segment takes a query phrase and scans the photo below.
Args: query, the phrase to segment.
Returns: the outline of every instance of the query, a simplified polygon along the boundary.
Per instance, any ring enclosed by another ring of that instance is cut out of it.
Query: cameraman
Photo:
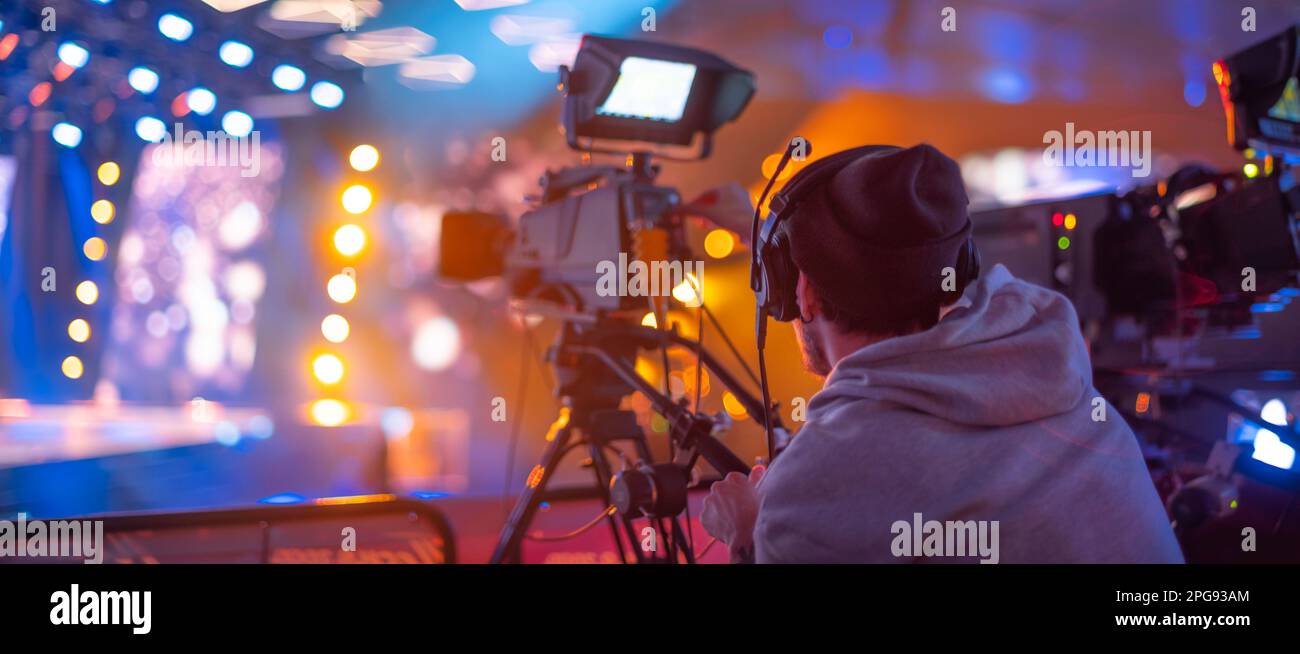
[[[707,531],[729,546],[733,561],[782,562],[902,562],[920,560],[1010,562],[1183,562],[1181,553],[1132,431],[1092,386],[1090,358],[1071,302],[1056,292],[1018,280],[999,264],[954,293],[915,280],[941,279],[933,263],[954,267],[966,239],[954,238],[968,223],[966,191],[957,164],[932,146],[873,151],[854,159],[805,197],[789,222],[791,257],[798,271],[796,333],[806,368],[827,381],[810,401],[808,422],[766,473],[757,467],[748,480],[735,472],[713,486],[700,520]],[[991,527],[993,552],[981,558],[969,548],[952,548],[952,524]],[[948,545],[926,528],[925,548],[915,528],[933,523],[947,529]]]

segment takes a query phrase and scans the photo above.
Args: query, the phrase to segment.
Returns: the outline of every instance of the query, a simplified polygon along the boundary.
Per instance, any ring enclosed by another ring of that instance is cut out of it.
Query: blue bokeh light
[[[175,14],[169,13],[161,15],[158,21],[158,30],[166,37],[174,41],[181,42],[188,40],[192,35],[194,30],[193,24],[189,21]]]
[[[823,34],[823,42],[829,47],[833,49],[840,49],[849,47],[853,41],[853,33],[849,28],[842,26],[836,25],[826,28]]]
[[[1031,81],[1020,71],[1009,67],[997,67],[988,70],[978,78],[979,89],[985,96],[998,102],[1009,104],[1020,104],[1031,98],[1033,94]]]
[[[304,71],[298,67],[286,64],[281,64],[274,69],[272,73],[272,81],[275,86],[280,89],[287,92],[295,92],[303,88],[306,82],[306,76]]]

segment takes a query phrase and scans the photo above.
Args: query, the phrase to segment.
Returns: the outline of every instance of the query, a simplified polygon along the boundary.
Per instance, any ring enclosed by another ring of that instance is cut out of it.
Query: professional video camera
[[[1182,533],[1236,510],[1237,475],[1294,492],[1300,489],[1300,468],[1295,464],[1300,438],[1287,398],[1296,398],[1300,350],[1295,339],[1298,320],[1292,301],[1297,295],[1297,274],[1300,270],[1300,189],[1296,176],[1300,152],[1300,28],[1294,27],[1212,64],[1228,124],[1228,141],[1247,158],[1238,171],[1224,172],[1189,164],[1158,183],[1105,197],[1103,218],[1090,233],[1091,273],[1075,282],[1091,281],[1105,300],[1092,350],[1097,384],[1140,430],[1194,459],[1210,449],[1203,476],[1189,483],[1176,482],[1168,503]],[[1204,431],[1206,409],[1227,413],[1226,431]]]
[[[1085,322],[1136,321],[1144,338],[1186,332],[1192,312],[1202,319],[1189,327],[1231,330],[1252,323],[1252,307],[1280,291],[1289,297],[1300,270],[1300,226],[1295,218],[1300,202],[1295,166],[1300,160],[1300,59],[1297,26],[1213,65],[1228,122],[1228,140],[1248,157],[1238,171],[1219,171],[1192,163],[1155,183],[1124,190],[977,212],[973,219],[981,251],[991,260],[1007,264],[1018,276],[1067,294]]]
[[[1228,125],[1228,141],[1238,150],[1254,149],[1300,155],[1300,60],[1300,26],[1294,26],[1264,41],[1216,62],[1212,68],[1224,106]]]
[[[1234,510],[1235,475],[1294,490],[1300,489],[1300,430],[1285,418],[1297,410],[1292,398],[1300,398],[1300,355],[1297,274],[1300,269],[1300,189],[1296,176],[1300,152],[1300,30],[1296,26],[1212,65],[1228,123],[1228,140],[1246,159],[1237,170],[1221,171],[1189,163],[1158,182],[1125,189],[976,212],[971,218],[983,259],[1004,264],[1019,277],[1061,292],[1073,302],[1089,342],[1095,385],[1139,433],[1166,470],[1197,470],[1204,475],[1192,483],[1169,480],[1169,504],[1182,532]],[[1209,416],[1224,417],[1223,429],[1207,428]]]
[[[1258,298],[1296,284],[1296,272],[1300,270],[1300,242],[1295,215],[1300,208],[1300,192],[1291,165],[1300,159],[1300,32],[1294,27],[1212,65],[1224,107],[1230,144],[1253,159],[1238,173],[1222,173],[1197,165],[1187,165],[1157,185],[1135,189],[1113,200],[1109,218],[1098,232],[1096,280],[1114,309],[1132,313],[1154,303],[1169,307],[1218,305],[1227,323],[1249,319],[1249,307]],[[1167,275],[1156,276],[1130,274],[1134,260],[1143,259],[1167,262]],[[1134,280],[1147,280],[1150,284],[1134,284]],[[1156,229],[1166,238],[1155,238]]]
[[[1240,171],[1219,172],[1198,164],[1186,165],[1164,180],[1109,198],[1105,219],[1093,233],[1093,281],[1104,296],[1110,315],[1136,316],[1153,334],[1184,333],[1189,327],[1205,332],[1236,330],[1254,324],[1253,308],[1274,294],[1296,286],[1296,274],[1300,269],[1300,235],[1296,218],[1300,197],[1293,166],[1300,158],[1300,84],[1298,80],[1297,27],[1293,28],[1213,64],[1227,120],[1229,142],[1249,158]],[[1195,310],[1198,320],[1190,324],[1185,319]]]
[[[565,95],[563,118],[566,141],[572,149],[625,156],[625,166],[587,165],[545,173],[536,207],[521,216],[515,229],[504,218],[477,212],[447,213],[442,224],[440,273],[444,278],[469,281],[498,275],[507,278],[512,299],[524,302],[526,311],[562,317],[564,324],[546,359],[554,369],[563,409],[547,436],[547,448],[503,528],[491,561],[520,560],[519,550],[535,511],[550,496],[546,484],[565,454],[580,447],[586,450],[596,482],[594,492],[610,507],[588,526],[608,520],[623,561],[694,562],[679,522],[697,459],[702,458],[721,474],[750,470],[715,437],[729,425],[729,419],[704,415],[650,384],[634,368],[639,351],[660,349],[667,368],[669,347],[685,348],[755,416],[766,414],[783,436],[785,432],[771,410],[742,387],[697,340],[683,338],[665,317],[670,296],[712,318],[702,299],[702,269],[691,273],[683,207],[678,190],[654,184],[659,167],[651,163],[651,154],[673,159],[702,159],[709,155],[713,131],[737,117],[754,94],[754,76],[713,55],[698,50],[655,43],[585,36],[572,69],[562,68],[559,88]],[[640,392],[668,424],[671,462],[656,462],[634,414],[619,408],[622,396]],[[649,519],[665,548],[664,557],[637,547],[643,540],[632,520]],[[612,451],[622,460],[629,453],[612,448],[614,443],[631,444],[634,463],[616,471],[607,457]],[[621,279],[639,274],[646,283],[639,293],[631,279],[612,288],[605,282],[612,271]],[[639,324],[647,308],[659,316],[658,329]]]
[[[560,89],[566,96],[563,115],[564,131],[569,147],[588,152],[627,154],[627,166],[591,165],[548,171],[542,179],[538,207],[524,214],[514,230],[504,218],[476,212],[451,212],[443,218],[440,272],[444,278],[466,281],[504,274],[515,298],[549,300],[588,314],[646,307],[645,298],[599,288],[602,265],[617,264],[620,276],[629,265],[646,265],[659,296],[666,296],[685,276],[681,262],[691,262],[678,190],[653,184],[658,168],[651,163],[651,150],[667,158],[682,159],[681,146],[696,150],[688,158],[707,158],[714,130],[737,117],[754,94],[754,76],[711,54],[681,46],[589,36],[584,37],[572,71],[562,67]],[[609,141],[623,142],[626,148],[614,150]],[[675,277],[665,290],[657,282]]]

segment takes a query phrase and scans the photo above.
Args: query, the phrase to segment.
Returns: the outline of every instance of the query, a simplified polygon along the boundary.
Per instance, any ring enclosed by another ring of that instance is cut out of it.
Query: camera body
[[[572,70],[562,68],[560,88],[565,95],[563,119],[567,145],[577,150],[625,155],[626,166],[590,165],[548,171],[541,181],[537,207],[522,215],[514,228],[503,218],[477,212],[449,212],[443,216],[439,273],[445,279],[468,281],[495,276],[505,276],[514,299],[549,301],[588,316],[649,307],[654,296],[669,297],[688,276],[691,255],[687,246],[678,190],[654,184],[658,169],[651,162],[651,151],[661,147],[696,146],[695,160],[708,156],[713,130],[737,117],[754,93],[753,75],[703,51],[659,43],[586,36]],[[605,143],[612,140],[623,144],[612,150]]]
[[[521,215],[516,229],[497,216],[475,212],[450,212],[443,217],[443,243],[440,272],[447,279],[470,280],[499,275],[506,277],[512,297],[560,304],[580,313],[600,314],[648,307],[646,296],[669,296],[680,275],[656,275],[667,269],[681,270],[689,256],[678,190],[653,184],[654,171],[591,166],[550,171],[541,181],[542,191],[540,206]],[[640,275],[648,293],[628,293],[629,278]],[[628,158],[639,161],[640,154]]]
[[[676,261],[688,257],[683,223],[678,211],[682,202],[676,189],[653,185],[652,171],[640,172],[610,168],[569,168],[543,177],[544,204],[522,216],[505,264],[512,295],[519,298],[532,297],[559,301],[583,312],[609,312],[646,307],[646,298],[610,291],[609,284],[600,284],[612,269],[621,280],[633,261]]]

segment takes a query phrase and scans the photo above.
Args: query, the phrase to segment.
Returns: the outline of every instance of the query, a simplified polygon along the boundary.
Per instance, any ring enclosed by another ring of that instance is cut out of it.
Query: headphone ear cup
[[[779,321],[788,322],[800,316],[797,295],[798,270],[791,259],[789,236],[783,226],[774,237],[772,245],[770,261],[770,283],[769,297],[772,304],[772,317]]]
[[[972,238],[968,238],[960,251],[957,264],[957,294],[964,292],[968,285],[979,277],[981,265],[979,253]]]
[[[797,296],[797,284],[800,274],[792,259],[789,236],[787,230],[789,218],[807,193],[821,186],[828,179],[854,160],[866,154],[879,151],[901,149],[896,146],[870,145],[843,151],[815,161],[794,175],[778,193],[770,198],[769,207],[770,213],[753,247],[755,255],[751,263],[751,287],[755,292],[761,311],[779,321],[788,322],[801,317]]]

